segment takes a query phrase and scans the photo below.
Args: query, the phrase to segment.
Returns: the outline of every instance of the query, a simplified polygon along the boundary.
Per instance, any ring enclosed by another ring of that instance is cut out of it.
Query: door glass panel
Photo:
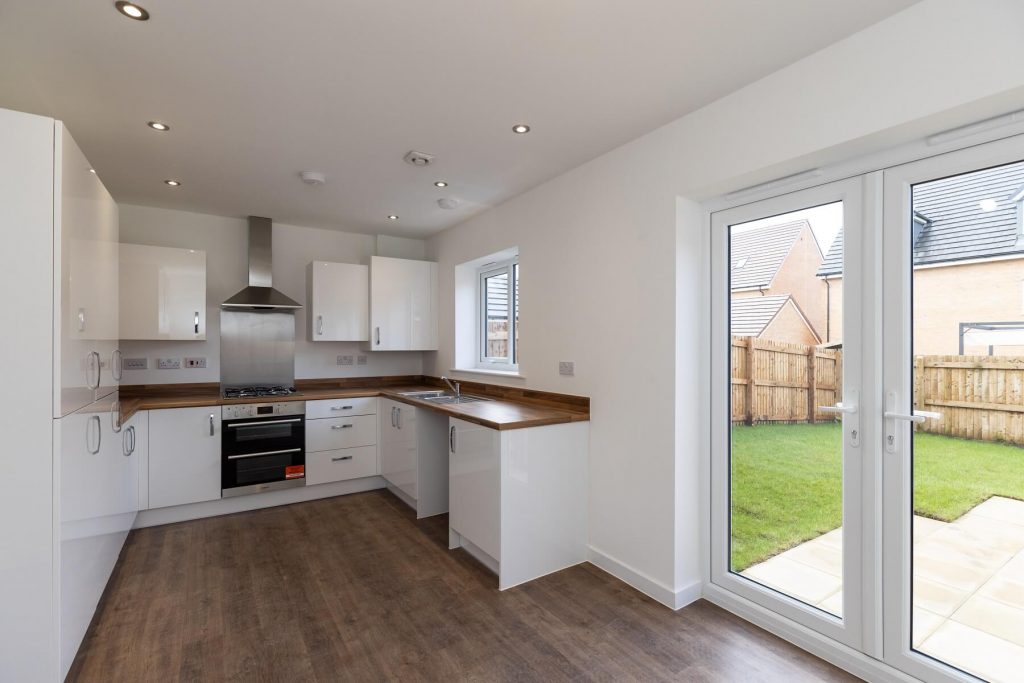
[[[730,469],[730,571],[837,616],[842,616],[843,548],[843,430],[837,413],[821,409],[842,403],[843,353],[843,202],[835,202],[729,227],[730,294],[731,422]]]
[[[912,426],[912,648],[992,682],[1019,680],[1024,659],[1024,227],[1021,204],[1024,194],[1024,161],[921,183],[912,187],[912,211],[906,237],[912,241],[912,405],[899,406],[901,412],[913,410],[921,421]]]

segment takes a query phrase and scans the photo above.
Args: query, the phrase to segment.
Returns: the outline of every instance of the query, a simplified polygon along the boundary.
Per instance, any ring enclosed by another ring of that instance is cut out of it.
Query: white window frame
[[[518,325],[515,314],[518,295],[517,275],[519,259],[518,255],[502,261],[488,264],[478,269],[477,280],[478,317],[476,325],[478,339],[477,350],[477,367],[481,369],[508,371],[518,371],[516,335]],[[487,278],[507,273],[508,279],[508,358],[487,357],[486,353],[487,347],[487,301],[486,282]]]

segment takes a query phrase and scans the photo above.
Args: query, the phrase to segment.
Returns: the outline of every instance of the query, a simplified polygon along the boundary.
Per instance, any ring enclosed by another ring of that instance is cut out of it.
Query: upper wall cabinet
[[[438,263],[422,261],[373,256],[371,260],[370,273],[370,350],[412,350],[436,350],[438,346],[437,310],[438,306]]]
[[[315,261],[307,265],[307,317],[310,341],[368,341],[369,269],[364,265]]]
[[[120,338],[127,340],[206,340],[206,255],[204,251],[133,244],[120,244]]]

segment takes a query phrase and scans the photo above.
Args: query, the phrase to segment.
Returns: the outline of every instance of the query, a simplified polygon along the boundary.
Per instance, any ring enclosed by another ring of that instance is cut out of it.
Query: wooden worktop
[[[213,383],[146,385],[121,385],[122,420],[128,420],[136,411],[173,408],[216,406],[242,403],[332,399],[381,396],[499,430],[523,428],[589,420],[589,398],[471,382],[461,382],[461,389],[464,394],[485,396],[494,400],[451,405],[437,404],[405,396],[401,392],[437,389],[442,385],[439,379],[425,376],[399,376],[392,377],[352,378],[316,380],[299,380],[297,384],[298,394],[284,397],[225,399],[220,396],[219,384]]]

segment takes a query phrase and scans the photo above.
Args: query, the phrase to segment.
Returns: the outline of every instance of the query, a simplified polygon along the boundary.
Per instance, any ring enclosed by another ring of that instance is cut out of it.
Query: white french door
[[[878,197],[879,173],[792,193],[713,214],[712,401],[712,583],[851,647],[860,648],[864,640],[865,602],[864,502],[865,448],[864,411],[873,407],[863,396],[864,236],[874,215],[864,211],[865,202]],[[819,272],[823,259],[830,271]]]
[[[881,391],[887,404],[884,422],[884,649],[886,662],[926,681],[990,680],[1024,682],[1024,500],[1024,453],[1019,435],[1024,404],[1020,368],[1024,368],[1024,228],[1020,203],[1024,195],[1024,139],[1017,137],[886,169],[884,185],[884,376]]]

